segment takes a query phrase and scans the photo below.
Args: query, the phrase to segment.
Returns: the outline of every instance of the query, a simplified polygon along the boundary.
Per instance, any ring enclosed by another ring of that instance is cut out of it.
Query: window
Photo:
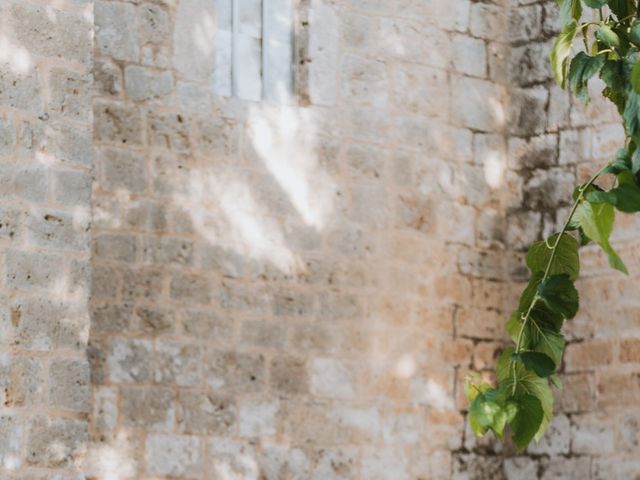
[[[220,95],[237,97],[255,101],[263,100],[276,103],[292,103],[294,95],[294,43],[293,0],[215,0],[217,5],[217,15],[218,29],[216,41],[216,65],[214,77],[214,91]]]

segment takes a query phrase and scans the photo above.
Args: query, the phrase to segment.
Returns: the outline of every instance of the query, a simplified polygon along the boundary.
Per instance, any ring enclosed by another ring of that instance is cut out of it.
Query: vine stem
[[[578,207],[583,200],[586,191],[605,171],[609,166],[609,164],[603,167],[595,174],[583,185],[579,189],[579,193],[561,230],[555,242],[551,248],[551,254],[547,263],[543,277],[540,283],[543,283],[549,276],[552,264],[557,254],[557,250],[562,237],[566,232],[576,212]],[[529,320],[534,307],[541,298],[537,292],[536,292],[525,314],[521,317],[522,323],[518,335],[514,354],[518,354],[521,350],[524,331]],[[517,382],[516,374],[515,361],[513,364],[513,379],[512,394],[515,394]]]

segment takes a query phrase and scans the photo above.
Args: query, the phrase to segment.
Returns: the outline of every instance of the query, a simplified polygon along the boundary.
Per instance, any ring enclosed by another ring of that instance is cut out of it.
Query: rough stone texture
[[[89,333],[90,251],[89,223],[93,157],[91,139],[92,2],[65,1],[49,2],[5,0],[0,5],[0,193],[2,207],[0,211],[0,366],[0,478],[80,478],[82,459],[88,447],[88,428],[87,415],[91,408],[91,386],[89,382],[89,363],[85,353]]]
[[[227,85],[217,83],[228,67],[228,49],[215,30],[228,28],[228,3],[202,0],[6,0],[0,3],[0,405],[0,477],[11,479],[160,479],[327,480],[632,478],[639,473],[640,330],[634,282],[609,272],[594,247],[584,250],[580,298],[589,311],[571,322],[556,417],[544,439],[523,454],[490,438],[475,439],[467,426],[463,382],[470,368],[490,375],[504,341],[504,322],[525,279],[521,255],[528,244],[557,228],[574,186],[614,152],[622,137],[610,108],[597,99],[586,109],[552,84],[546,57],[557,24],[554,1],[336,0],[301,2],[296,18],[297,99],[283,106],[228,97]],[[616,244],[633,273],[640,263],[633,249],[639,222],[621,218]],[[258,37],[260,1],[240,1],[244,39]]]

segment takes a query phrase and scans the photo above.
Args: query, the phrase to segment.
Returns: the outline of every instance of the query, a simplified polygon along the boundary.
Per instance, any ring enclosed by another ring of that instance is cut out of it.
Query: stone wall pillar
[[[90,203],[93,165],[91,95],[93,8],[91,1],[20,1],[4,0],[0,5],[0,478],[81,479],[79,464],[87,448],[87,419],[92,402],[86,349],[89,329],[88,301],[90,290]]]

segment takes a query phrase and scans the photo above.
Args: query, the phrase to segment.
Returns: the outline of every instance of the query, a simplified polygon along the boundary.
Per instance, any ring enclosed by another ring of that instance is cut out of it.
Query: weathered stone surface
[[[287,2],[267,2],[263,26],[260,1],[239,1],[239,36],[232,40],[231,2],[196,0],[10,0],[0,3],[0,347],[0,438],[0,478],[33,480],[103,478],[115,473],[77,467],[86,450],[124,478],[288,479],[633,478],[637,467],[639,375],[634,281],[604,275],[604,260],[589,246],[581,257],[585,280],[578,284],[585,312],[566,325],[569,344],[562,367],[565,390],[557,393],[556,416],[544,438],[525,455],[487,437],[477,440],[465,426],[464,376],[471,367],[489,374],[504,343],[504,320],[517,302],[516,288],[527,278],[521,255],[530,243],[559,228],[576,182],[612,156],[625,139],[614,111],[600,99],[601,80],[590,82],[591,106],[582,106],[549,80],[548,49],[560,23],[556,2],[482,2],[434,0],[313,1],[298,8],[292,33]],[[631,249],[639,225],[620,214],[616,244],[632,272],[639,258]],[[296,99],[273,91],[289,89],[295,69]],[[289,37],[295,37],[295,59],[290,58]],[[289,76],[281,86],[274,79],[283,72]],[[234,94],[231,62],[236,57]]]

